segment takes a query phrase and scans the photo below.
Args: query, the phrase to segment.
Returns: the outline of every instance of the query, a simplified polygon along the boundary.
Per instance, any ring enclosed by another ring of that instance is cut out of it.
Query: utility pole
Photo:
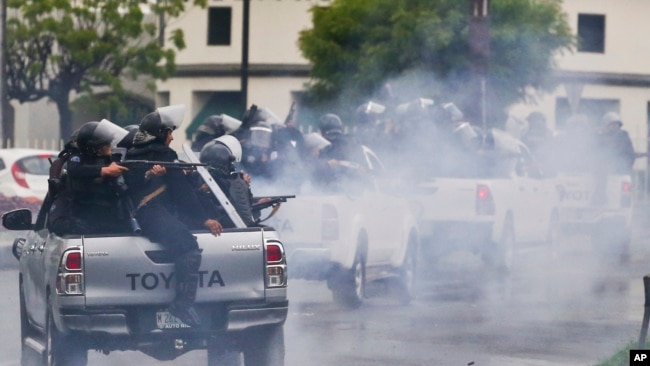
[[[247,104],[248,98],[248,88],[249,66],[249,42],[250,20],[250,0],[243,0],[242,45],[241,68],[241,104],[244,111],[248,108]]]
[[[489,0],[470,0],[470,15],[469,38],[470,51],[473,62],[473,71],[478,81],[478,93],[480,100],[480,117],[483,129],[487,130],[487,85],[488,63],[490,51],[489,16]]]

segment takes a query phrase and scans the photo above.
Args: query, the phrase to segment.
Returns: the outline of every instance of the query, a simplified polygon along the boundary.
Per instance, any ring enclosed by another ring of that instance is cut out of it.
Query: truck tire
[[[417,239],[413,233],[409,238],[409,240],[405,255],[404,260],[398,272],[398,277],[391,279],[390,284],[395,297],[401,305],[409,305],[413,297],[413,293],[415,282],[415,273],[417,261]]]
[[[243,338],[245,340],[244,351],[244,366],[284,366],[285,350],[283,325],[268,326],[252,328],[246,332]]]
[[[498,243],[494,243],[492,252],[484,253],[485,258],[489,265],[493,266],[496,271],[501,274],[507,274],[511,272],[514,259],[515,249],[514,224],[511,216],[507,216],[505,220],[500,241]]]
[[[340,276],[331,287],[334,301],[338,304],[351,309],[355,309],[361,306],[365,297],[366,274],[365,263],[365,258],[358,249],[354,260],[352,268],[339,274]]]
[[[20,285],[19,286],[20,320],[21,326],[21,366],[38,366],[42,365],[42,357],[39,352],[25,345],[26,339],[34,336],[34,330],[30,325],[27,316],[25,304],[23,287],[21,281],[19,281]]]
[[[45,334],[45,351],[43,357],[43,364],[46,366],[86,366],[88,361],[87,350],[82,340],[69,335],[65,335],[58,331],[54,322],[51,310],[48,306],[46,327]]]

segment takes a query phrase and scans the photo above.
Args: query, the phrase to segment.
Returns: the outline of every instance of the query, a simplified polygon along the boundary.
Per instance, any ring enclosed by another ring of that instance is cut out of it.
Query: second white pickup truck
[[[419,236],[416,219],[412,212],[409,201],[402,197],[382,191],[375,184],[368,184],[356,192],[348,191],[337,193],[321,193],[316,190],[302,190],[291,202],[268,221],[278,232],[287,252],[287,260],[291,265],[290,277],[311,280],[326,280],[335,301],[346,307],[355,308],[361,305],[366,296],[366,285],[372,282],[386,281],[400,302],[407,303],[411,301],[415,268],[419,249]],[[381,162],[371,150],[365,148],[367,168],[373,176],[379,175],[382,168]]]
[[[417,182],[413,188],[412,200],[417,213],[422,243],[422,251],[430,258],[438,258],[442,255],[462,249],[473,251],[491,264],[506,271],[510,270],[518,246],[525,243],[551,243],[557,238],[559,217],[558,208],[559,197],[554,178],[544,175],[524,144],[503,131],[494,129],[490,131],[497,144],[504,146],[508,153],[500,160],[500,166],[492,174],[481,177],[442,176]]]
[[[630,175],[610,175],[598,178],[594,174],[582,173],[560,173],[557,178],[557,187],[560,195],[559,214],[559,221],[563,231],[572,234],[585,234],[590,236],[595,251],[607,257],[617,258],[624,262],[629,257],[630,226],[633,206],[632,193],[632,180]],[[596,189],[599,178],[602,185],[601,189]]]

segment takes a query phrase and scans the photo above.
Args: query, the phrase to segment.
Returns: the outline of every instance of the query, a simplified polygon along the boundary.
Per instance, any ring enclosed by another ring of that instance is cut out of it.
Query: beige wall
[[[293,0],[289,1],[250,1],[250,28],[249,63],[278,64],[304,64],[308,63],[301,57],[297,44],[298,37],[301,30],[311,27],[311,15],[307,10],[313,5],[326,3],[326,1],[301,1]],[[184,30],[187,48],[179,52],[176,60],[178,64],[186,64],[241,63],[243,3],[241,0],[208,1],[208,7],[232,7],[231,46],[207,46],[207,32],[208,10],[194,6],[178,19],[171,21],[168,26],[169,31],[180,28]]]

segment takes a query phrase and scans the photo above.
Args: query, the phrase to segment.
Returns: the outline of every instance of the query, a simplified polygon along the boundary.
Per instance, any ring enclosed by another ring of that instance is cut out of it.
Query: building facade
[[[177,148],[190,137],[207,115],[224,113],[240,119],[243,109],[253,104],[270,109],[282,119],[288,112],[292,102],[309,81],[309,64],[301,55],[297,42],[301,31],[311,27],[311,6],[329,6],[330,0],[249,0],[248,71],[246,101],[242,101],[242,75],[244,15],[244,0],[208,0],[207,8],[194,7],[188,0],[186,13],[165,23],[167,35],[175,29],[183,29],[187,47],[176,55],[177,72],[174,77],[158,82],[154,99],[155,105],[184,104],[188,107],[185,120],[172,145]],[[650,10],[650,2],[635,0],[564,0],[563,5],[571,27],[581,40],[580,45],[575,51],[557,55],[557,70],[554,75],[560,84],[552,93],[535,94],[534,103],[514,105],[511,112],[523,115],[536,109],[546,114],[550,128],[561,129],[569,116],[576,113],[586,113],[594,123],[606,112],[615,111],[620,114],[638,152],[647,152],[650,115],[650,69],[646,61],[650,55],[650,44],[643,35],[650,26],[643,18]],[[16,123],[16,140],[53,136],[58,127],[54,106],[45,102],[31,106],[14,104],[16,121],[28,119],[31,123]],[[647,172],[648,158],[639,158],[634,166],[637,170]]]

